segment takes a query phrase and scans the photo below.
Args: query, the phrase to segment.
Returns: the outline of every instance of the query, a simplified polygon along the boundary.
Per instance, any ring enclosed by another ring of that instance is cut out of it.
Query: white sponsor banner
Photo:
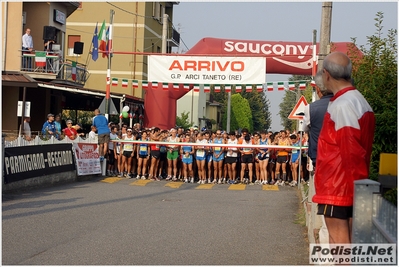
[[[207,84],[264,84],[266,79],[266,57],[212,57],[190,56],[164,56],[152,55],[148,57],[148,81],[153,81],[169,83]]]
[[[101,174],[101,168],[99,156],[99,151],[98,144],[86,143],[73,143],[73,149],[74,149],[78,175]]]

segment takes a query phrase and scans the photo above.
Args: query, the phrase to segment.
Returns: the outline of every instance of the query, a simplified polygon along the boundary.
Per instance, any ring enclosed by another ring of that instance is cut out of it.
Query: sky
[[[180,33],[181,40],[180,51],[187,51],[203,38],[208,37],[244,40],[275,41],[313,42],[313,30],[317,30],[317,43],[320,39],[322,2],[204,2],[184,1],[174,6],[173,17],[173,25]],[[377,12],[383,12],[384,16],[383,23],[383,33],[385,37],[389,29],[398,29],[398,4],[394,2],[333,2],[332,12],[331,37],[331,42],[348,42],[355,37],[357,45],[367,45],[367,37],[376,33],[375,20]],[[267,97],[271,102],[272,123],[271,129],[276,131],[282,129],[281,120],[278,114],[281,100],[285,93],[275,89],[273,92],[268,92]],[[267,82],[287,81],[290,75],[266,74]]]

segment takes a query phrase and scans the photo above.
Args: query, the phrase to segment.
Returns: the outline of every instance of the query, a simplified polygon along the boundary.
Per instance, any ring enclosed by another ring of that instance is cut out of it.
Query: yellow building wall
[[[22,32],[22,36],[25,32],[26,28],[31,28],[31,34],[33,41],[34,49],[40,51],[44,51],[43,30],[43,26],[49,25],[50,16],[49,12],[50,12],[50,2],[25,2],[23,5],[23,9],[26,13],[26,24]]]
[[[24,33],[22,29],[22,2],[2,2],[2,45],[3,43],[2,50],[3,60],[2,65],[4,70],[13,71],[20,71],[21,61],[22,37]],[[21,18],[21,19],[14,19],[17,17]],[[5,13],[6,11],[8,14],[7,16]]]

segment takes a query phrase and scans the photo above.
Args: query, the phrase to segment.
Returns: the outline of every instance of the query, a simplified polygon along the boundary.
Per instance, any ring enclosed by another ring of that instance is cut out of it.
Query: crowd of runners
[[[302,181],[307,181],[308,174],[306,168],[307,158],[306,149],[299,150],[301,140],[303,146],[307,146],[307,134],[291,133],[287,130],[282,130],[278,132],[263,131],[251,133],[246,129],[239,131],[226,132],[221,130],[212,131],[204,129],[200,131],[192,126],[188,131],[181,128],[173,128],[169,130],[162,130],[156,127],[142,130],[138,124],[131,128],[123,124],[120,130],[118,125],[110,124],[110,141],[108,145],[107,166],[107,175],[129,178],[174,181],[182,181],[186,183],[193,183],[232,184],[239,183],[253,185],[277,185],[281,186],[288,185],[293,186],[297,185],[299,174]],[[301,161],[302,167],[298,168]]]

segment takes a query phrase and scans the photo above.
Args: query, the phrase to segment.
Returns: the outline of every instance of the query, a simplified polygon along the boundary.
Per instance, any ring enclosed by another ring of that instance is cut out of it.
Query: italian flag
[[[314,80],[311,81],[311,86],[314,87],[316,86],[316,84]]]
[[[273,91],[274,87],[273,82],[268,82],[267,85],[267,91]]]
[[[138,88],[139,85],[138,80],[133,80],[132,83],[132,87],[134,88]]]
[[[144,90],[148,89],[148,81],[142,81],[142,89],[146,89]]]
[[[179,84],[178,83],[174,83],[173,86],[173,87],[175,91],[179,91]]]
[[[237,85],[235,86],[236,92],[237,93],[243,92],[242,91],[242,85]]]
[[[199,92],[200,90],[200,88],[199,84],[194,84],[194,88],[193,86],[194,92]]]
[[[284,89],[284,82],[278,82],[278,89],[279,91],[283,91]]]
[[[39,52],[35,52],[35,62],[37,67],[45,67],[46,65],[46,53],[45,51],[41,51]],[[73,63],[75,63],[75,77],[76,75],[76,62],[73,62],[72,65],[72,69],[73,67]],[[73,72],[73,69],[72,70]]]
[[[105,21],[104,19],[98,35],[98,39],[100,42],[98,49],[102,51],[106,51],[107,36],[106,31]],[[103,58],[105,54],[107,53],[103,52]]]
[[[246,85],[246,92],[252,92],[252,85]]]
[[[157,89],[158,87],[158,82],[156,81],[152,81],[151,83],[152,89]]]
[[[210,91],[210,84],[204,84],[204,93],[209,93]],[[217,92],[216,89],[216,85],[215,88],[215,92]],[[219,93],[220,91],[220,85],[219,87]]]
[[[112,86],[117,86],[118,84],[118,78],[112,78]]]
[[[184,90],[188,92],[190,89],[190,85],[188,84],[184,84]]]
[[[293,91],[294,89],[295,91],[295,82],[291,81],[288,82],[289,88],[289,90]]]
[[[122,79],[122,87],[123,87],[127,88],[128,86],[128,80],[126,79]]]
[[[306,88],[306,81],[300,81],[299,84],[299,89],[301,90],[305,90]]]
[[[164,91],[168,91],[169,87],[169,84],[167,83],[162,83],[162,87]]]
[[[263,84],[257,84],[256,87],[257,92],[263,92]]]
[[[232,86],[230,85],[225,85],[225,92],[227,93],[231,92]]]
[[[76,63],[74,60],[72,63],[72,68],[71,72],[72,76],[72,80],[76,81]],[[44,65],[46,64],[44,61]],[[44,58],[45,60],[45,57]]]
[[[221,86],[216,84],[215,86],[214,84],[214,91],[216,92],[220,92],[221,90]],[[205,90],[206,88],[204,86],[204,91],[204,92],[208,92],[206,91]]]

